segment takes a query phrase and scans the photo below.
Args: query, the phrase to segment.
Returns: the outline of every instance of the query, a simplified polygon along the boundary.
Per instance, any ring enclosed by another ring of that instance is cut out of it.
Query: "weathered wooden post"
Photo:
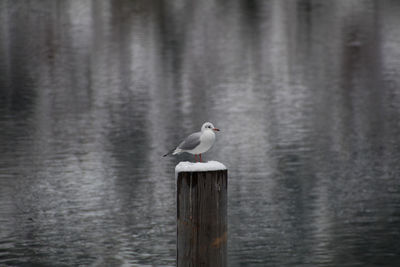
[[[227,169],[223,164],[214,161],[203,163],[198,163],[182,162],[177,165],[175,171],[177,179],[177,267],[198,266],[227,267]]]

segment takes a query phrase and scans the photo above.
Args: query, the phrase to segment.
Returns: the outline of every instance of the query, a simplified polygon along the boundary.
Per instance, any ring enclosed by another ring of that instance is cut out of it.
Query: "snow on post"
[[[227,170],[227,169],[224,164],[221,163],[217,161],[199,162],[194,163],[192,162],[184,161],[186,162],[181,162],[177,165],[175,169],[175,173],[177,174],[181,172],[193,172],[210,171]]]
[[[227,267],[227,169],[223,164],[216,161],[211,161],[204,163],[198,163],[182,162],[177,165],[175,169],[175,173],[177,178],[177,266],[204,266]]]

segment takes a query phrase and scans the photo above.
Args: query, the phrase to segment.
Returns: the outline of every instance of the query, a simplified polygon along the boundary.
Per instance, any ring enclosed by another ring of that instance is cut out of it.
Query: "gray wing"
[[[177,148],[184,150],[191,150],[195,148],[200,144],[200,140],[201,132],[197,132],[190,135],[181,143],[179,145]]]

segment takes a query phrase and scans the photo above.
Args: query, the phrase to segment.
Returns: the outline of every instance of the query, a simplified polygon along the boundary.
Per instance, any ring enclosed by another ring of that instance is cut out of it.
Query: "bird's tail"
[[[169,152],[162,156],[165,157],[172,154],[175,150],[175,148],[169,151]]]

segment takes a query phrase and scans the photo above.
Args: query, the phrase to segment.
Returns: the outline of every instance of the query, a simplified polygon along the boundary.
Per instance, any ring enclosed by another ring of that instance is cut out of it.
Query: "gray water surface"
[[[215,146],[203,159],[220,161],[229,168],[229,223],[228,252],[229,266],[400,266],[400,1],[339,0],[335,1],[300,0],[286,1],[94,1],[39,1],[5,0],[0,2],[0,266],[174,266],[176,254],[176,195],[174,167],[181,160],[194,160],[189,156],[162,158],[163,154],[208,120],[221,129]]]

